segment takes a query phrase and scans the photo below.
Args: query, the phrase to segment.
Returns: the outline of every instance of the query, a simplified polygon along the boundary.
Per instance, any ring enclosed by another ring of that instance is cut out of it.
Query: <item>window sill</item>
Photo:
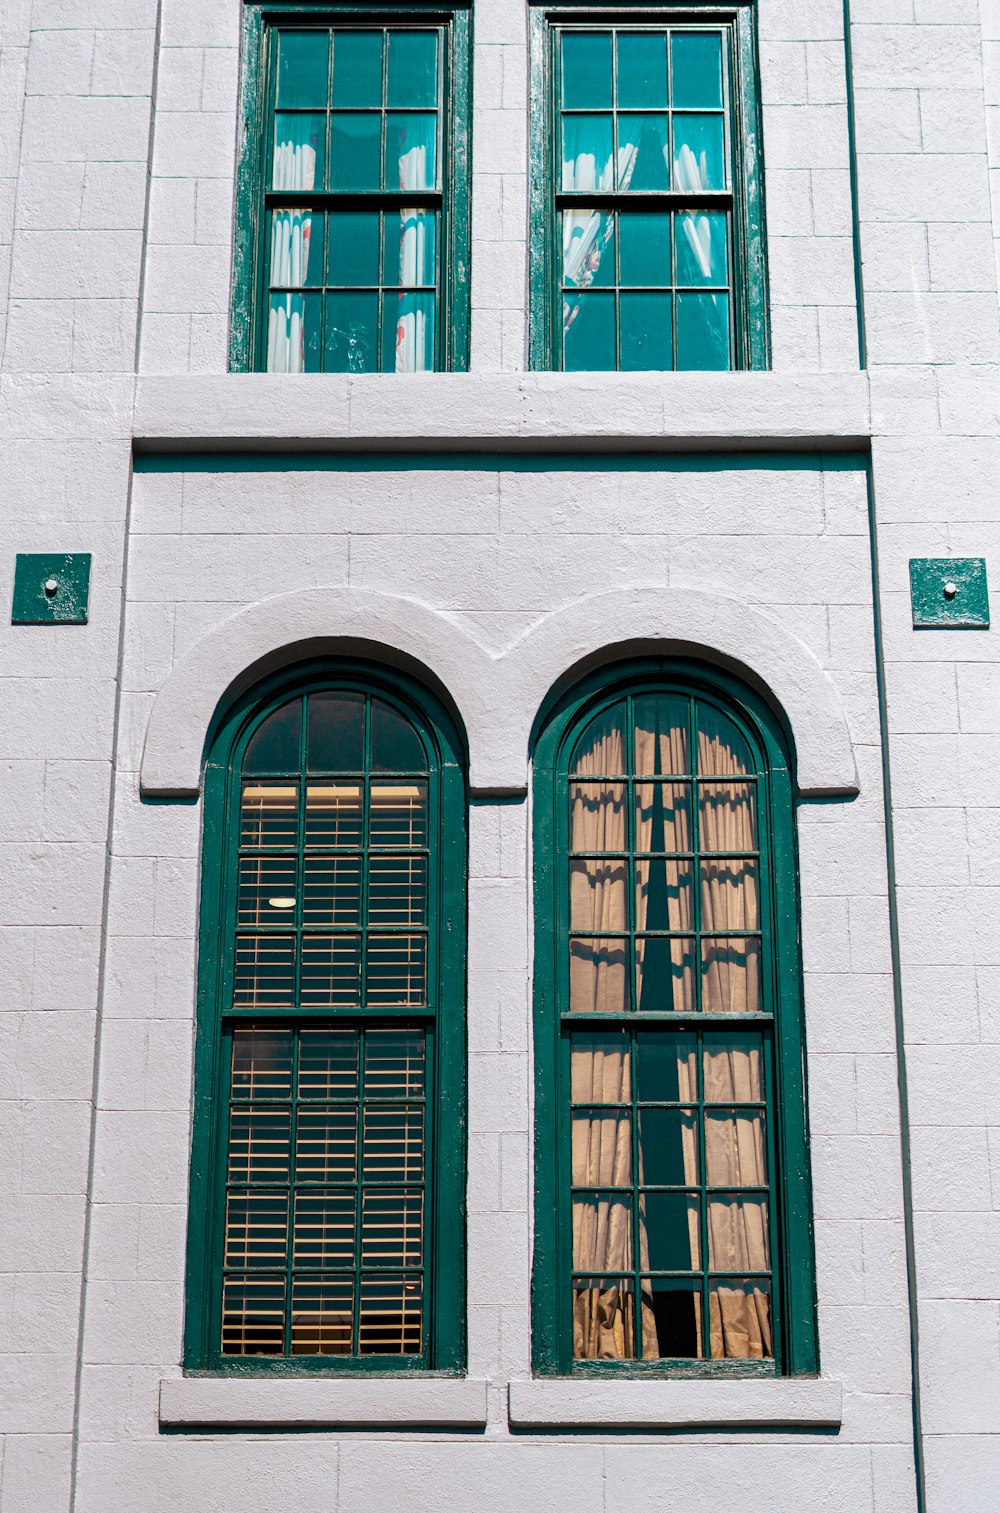
[[[842,1387],[840,1381],[812,1378],[748,1378],[719,1381],[688,1379],[646,1381],[634,1379],[623,1380],[537,1379],[511,1382],[507,1393],[510,1427],[521,1430],[581,1429],[650,1430],[779,1429],[837,1430],[842,1423]]]
[[[408,1428],[415,1429],[483,1429],[487,1419],[487,1382],[465,1378],[406,1378],[382,1376],[362,1379],[292,1378],[278,1380],[190,1377],[160,1380],[159,1426],[166,1431],[218,1429],[235,1430],[299,1429],[303,1430]]]

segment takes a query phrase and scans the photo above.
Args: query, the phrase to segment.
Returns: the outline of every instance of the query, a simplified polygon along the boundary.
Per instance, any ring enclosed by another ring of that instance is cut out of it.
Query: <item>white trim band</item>
[[[510,1427],[522,1430],[582,1429],[603,1430],[636,1430],[792,1429],[837,1430],[842,1424],[842,1384],[837,1380],[810,1378],[748,1378],[717,1381],[698,1379],[630,1380],[535,1379],[511,1382],[507,1391]]]
[[[483,1429],[487,1420],[487,1382],[468,1378],[421,1378],[381,1377],[359,1378],[301,1377],[269,1380],[213,1377],[185,1377],[160,1380],[159,1421],[161,1429],[186,1430],[349,1429]]]

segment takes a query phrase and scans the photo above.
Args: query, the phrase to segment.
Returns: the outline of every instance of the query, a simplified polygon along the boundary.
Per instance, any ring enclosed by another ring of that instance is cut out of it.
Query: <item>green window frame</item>
[[[658,4],[554,6],[531,2],[530,368],[567,371],[716,370],[768,368],[769,347],[754,0],[725,5]]]
[[[532,1369],[538,1375],[813,1375],[818,1366],[791,750],[780,722],[766,703],[737,680],[700,662],[646,658],[595,673],[556,702],[541,725],[534,756],[535,1000],[535,1238],[532,1289]]]
[[[226,710],[209,742],[205,771],[197,1025],[184,1362],[190,1372],[260,1374],[411,1372],[458,1375],[465,1369],[466,831],[465,759],[458,734],[445,708],[422,686],[385,668],[339,660],[313,663],[269,679]]]
[[[283,4],[248,4],[244,13],[240,162],[238,170],[230,366],[233,371],[382,373],[463,370],[468,366],[469,280],[469,188],[471,12],[466,5],[438,8],[413,0],[371,8],[290,0]]]

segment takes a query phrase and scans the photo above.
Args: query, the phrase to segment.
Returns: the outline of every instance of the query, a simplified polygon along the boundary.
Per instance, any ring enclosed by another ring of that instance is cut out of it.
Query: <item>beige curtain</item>
[[[574,939],[571,945],[570,978],[570,1001],[572,1010],[621,1011],[628,1007],[627,953],[626,861],[623,857],[597,860],[576,860],[571,867],[571,926],[575,930],[621,933],[620,937],[602,940]],[[624,771],[625,755],[621,723],[611,720],[603,723],[593,742],[577,759],[572,786],[571,848],[576,851],[625,853],[626,845],[625,784],[612,782],[597,782],[592,779]]]

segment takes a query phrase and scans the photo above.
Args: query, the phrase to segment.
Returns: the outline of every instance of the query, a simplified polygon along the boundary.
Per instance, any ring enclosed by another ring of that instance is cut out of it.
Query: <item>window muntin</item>
[[[787,762],[763,712],[749,719],[694,671],[690,681],[656,670],[608,684],[595,675],[582,694],[567,695],[543,729],[536,755],[536,1256],[533,1292],[533,1357],[536,1372],[765,1372],[817,1369],[795,907],[796,891]]]
[[[206,859],[201,971],[205,1017],[199,1021],[199,1089],[195,1138],[186,1363],[220,1369],[422,1369],[459,1366],[463,1347],[462,1207],[464,1066],[464,788],[451,735],[424,724],[418,709],[388,686],[302,680],[300,691],[233,718],[232,756],[206,770]]]
[[[560,256],[561,362],[565,370],[728,369],[734,365],[731,289],[732,268],[731,97],[728,29],[610,27],[597,30],[565,26],[557,30],[559,109],[559,185],[556,196]]]
[[[422,372],[445,367],[447,208],[454,186],[446,184],[446,157],[450,145],[445,116],[448,28],[405,21],[389,26],[349,24],[303,26],[298,20],[268,28],[267,145],[264,166],[262,259],[265,309],[261,334],[262,366],[273,372]]]

